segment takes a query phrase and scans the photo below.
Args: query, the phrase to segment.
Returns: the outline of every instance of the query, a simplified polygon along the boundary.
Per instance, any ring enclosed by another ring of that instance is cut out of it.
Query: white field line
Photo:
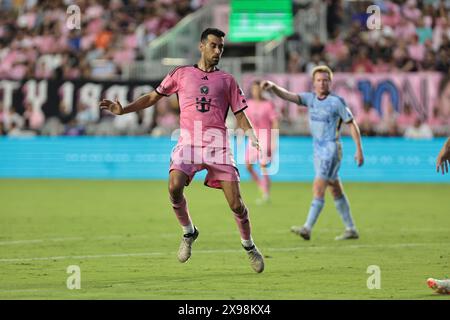
[[[91,259],[114,258],[139,257],[164,256],[174,255],[174,252],[144,252],[142,253],[130,253],[108,254],[90,255],[68,256],[33,257],[29,258],[0,258],[0,263],[14,263],[38,261],[63,260],[84,260]],[[440,243],[398,243],[381,245],[360,245],[312,246],[281,248],[265,248],[263,252],[279,252],[300,251],[304,250],[345,249],[383,248],[398,248],[413,247],[436,246],[444,246],[448,247],[449,243],[438,242]],[[223,249],[219,250],[195,250],[195,254],[210,254],[233,253],[237,253],[242,252],[242,249],[239,250],[235,249]]]
[[[60,237],[40,239],[9,240],[0,241],[0,246],[37,244],[57,242],[76,241],[85,241],[108,240],[120,240],[129,239],[129,240],[154,237],[156,235],[149,233],[150,234],[130,235],[112,235],[93,237]],[[432,232],[448,232],[449,228],[410,228],[412,229],[402,228],[391,232],[404,233],[411,232],[409,233]],[[318,231],[319,234],[331,232],[335,232],[337,233],[342,232],[342,229],[319,228]],[[239,235],[237,230],[233,232],[214,232],[215,237],[216,236]],[[158,237],[168,238],[173,237],[179,237],[181,233],[165,233],[163,234],[158,234]],[[289,234],[290,232],[288,228],[285,230],[275,230],[269,232],[272,234]],[[362,229],[361,233],[380,233],[380,229]]]

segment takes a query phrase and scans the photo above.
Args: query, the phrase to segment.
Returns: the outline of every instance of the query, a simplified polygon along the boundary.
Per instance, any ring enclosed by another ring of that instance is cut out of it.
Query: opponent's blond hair
[[[323,72],[328,74],[331,82],[333,78],[333,73],[331,69],[328,66],[324,65],[320,65],[315,67],[314,67],[312,71],[312,78],[314,79],[315,74],[318,72]]]

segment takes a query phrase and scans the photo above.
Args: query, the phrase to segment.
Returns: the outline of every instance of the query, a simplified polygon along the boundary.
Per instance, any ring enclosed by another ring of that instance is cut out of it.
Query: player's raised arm
[[[448,173],[449,164],[450,160],[450,139],[449,137],[443,146],[437,158],[436,167],[438,173],[441,169],[442,174],[447,173]]]
[[[151,93],[144,95],[127,105],[127,106],[123,107],[118,100],[114,101],[104,99],[100,102],[99,106],[101,110],[108,110],[114,114],[120,115],[141,110],[149,107],[155,104],[159,100],[164,96],[159,94],[155,91],[152,91]]]
[[[262,81],[261,84],[261,88],[268,91],[272,92],[282,99],[298,104],[301,104],[299,96],[295,93],[275,84],[274,82],[270,81]]]
[[[360,131],[358,126],[354,119],[353,119],[346,123],[350,126],[350,131],[352,138],[356,144],[356,148],[355,159],[358,166],[362,166],[364,162],[364,158],[363,154],[361,138]]]

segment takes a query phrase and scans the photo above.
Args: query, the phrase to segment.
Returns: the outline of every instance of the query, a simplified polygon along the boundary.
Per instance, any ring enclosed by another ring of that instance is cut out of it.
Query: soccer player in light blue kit
[[[331,93],[330,90],[333,73],[327,66],[318,66],[313,69],[312,75],[314,92],[305,92],[297,94],[279,86],[269,80],[261,83],[262,88],[272,92],[282,99],[308,107],[310,128],[313,140],[315,177],[313,187],[313,193],[314,197],[305,224],[301,227],[293,226],[290,230],[307,240],[311,239],[311,231],[319,216],[324,206],[324,199],[326,188],[329,187],[335,203],[337,210],[341,216],[346,228],[344,233],[336,238],[336,240],[357,239],[359,235],[353,221],[348,200],[344,193],[342,184],[339,179],[338,172],[341,163],[342,153],[339,135],[340,128],[342,123],[349,124],[351,135],[356,145],[355,159],[358,166],[362,166],[364,160],[360,132],[351,112],[342,98]]]

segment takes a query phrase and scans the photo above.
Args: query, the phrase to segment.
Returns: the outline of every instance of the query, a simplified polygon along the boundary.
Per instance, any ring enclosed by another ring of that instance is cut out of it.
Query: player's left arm
[[[340,97],[338,97],[337,111],[342,120],[350,127],[350,131],[352,138],[356,145],[355,159],[358,166],[362,166],[364,162],[364,159],[360,132],[359,127],[355,120],[351,111],[348,107],[345,101]]]
[[[249,136],[252,146],[256,147],[258,150],[260,149],[258,139],[253,128],[253,127],[244,110],[242,110],[235,114],[235,115],[237,122],[238,127],[244,130],[245,134]]]
[[[346,123],[350,128],[350,131],[352,138],[356,145],[356,148],[355,159],[358,166],[362,166],[364,162],[364,158],[361,139],[361,135],[360,132],[359,127],[354,119],[351,119],[350,121]]]

